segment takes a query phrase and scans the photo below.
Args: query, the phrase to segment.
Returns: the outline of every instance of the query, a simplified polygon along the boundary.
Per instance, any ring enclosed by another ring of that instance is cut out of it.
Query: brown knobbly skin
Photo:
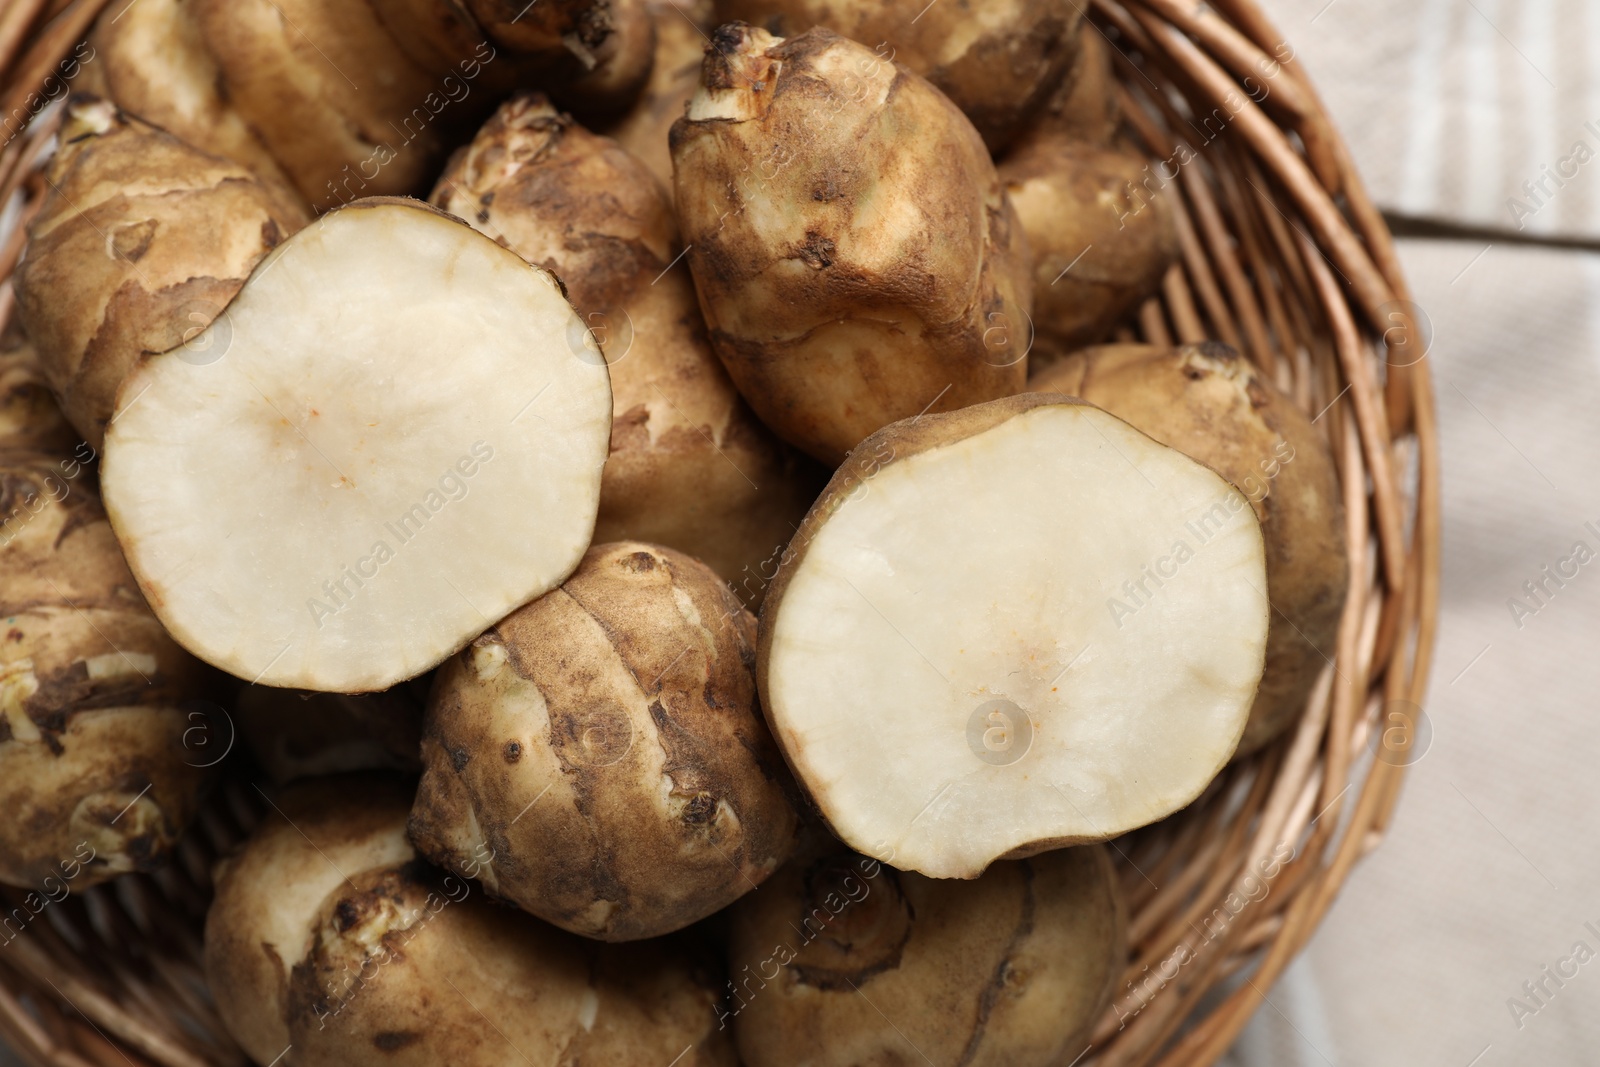
[[[447,149],[514,90],[539,86],[591,117],[615,117],[632,105],[651,74],[657,43],[648,0],[363,0],[142,0],[104,11],[66,74],[78,90],[104,97],[198,149],[233,161],[320,211],[366,196],[415,194],[436,171]]]
[[[1073,350],[1100,341],[1159,289],[1163,277],[1180,252],[1168,187],[1144,157],[1126,148],[1096,146],[1060,134],[1033,138],[1003,161],[999,170],[1034,252],[1034,324],[1038,335],[1032,361],[1036,367]]]
[[[198,5],[188,0],[143,0],[102,12],[86,43],[92,50],[73,86],[76,93],[101,97],[193,147],[242,165],[263,181],[273,184],[305,208],[305,202],[258,132],[223,91],[223,76],[202,35],[196,13]]]
[[[371,3],[328,3],[317,0],[190,0],[191,11],[205,48],[214,59],[220,93],[249,125],[308,203],[321,210],[364,195],[400,195],[413,191],[442,155],[450,121],[457,117],[438,105],[445,99],[440,80],[454,69],[427,69],[406,53]]]
[[[1115,139],[1122,119],[1112,69],[1112,47],[1104,32],[1092,23],[1084,20],[1077,31],[1078,51],[1070,69],[1043,105],[1031,119],[1010,150],[1022,152],[1032,141],[1063,138],[1090,145],[1109,146]]]
[[[820,28],[786,40],[737,22],[721,27],[705,62],[701,89],[672,133],[678,211],[700,300],[717,353],[757,414],[779,435],[831,465],[880,426],[927,411],[945,411],[1012,394],[1025,379],[1027,321],[1032,299],[1031,254],[981,140],[963,114],[923,79],[856,43]]]
[[[514,613],[442,668],[428,715],[424,744],[425,771],[411,818],[411,835],[426,856],[460,873],[471,869],[488,890],[565,929],[611,942],[651,937],[685,927],[733,901],[767,876],[792,849],[797,826],[785,770],[757,709],[752,662],[755,622],[724,583],[702,564],[669,549],[634,542],[595,546],[564,586]],[[520,760],[456,760],[453,753],[506,749],[508,737],[521,749]]]
[[[145,355],[175,349],[210,323],[236,295],[255,266],[287,235],[308,221],[303,208],[277,187],[260,181],[241,165],[205,154],[104,102],[87,97],[70,104],[61,147],[49,165],[50,193],[29,228],[30,244],[15,276],[21,319],[69,419],[90,446],[99,449],[123,379]]]
[[[1320,674],[1330,662],[1347,592],[1348,560],[1338,476],[1327,441],[1296,406],[1235,350],[1218,342],[1172,348],[1138,345],[1112,345],[1087,349],[1033,376],[1029,388],[1039,392],[1069,394],[1100,406],[1156,439],[1216,469],[1250,499],[1261,525],[1266,553],[1268,595],[1274,610],[1269,626],[1265,672],[1237,755],[1249,755],[1285,731],[1298,719]]]
[[[760,581],[746,581],[788,540],[822,480],[809,463],[773,438],[743,402],[710,347],[687,268],[679,259],[681,245],[669,198],[640,162],[614,142],[591,133],[536,94],[510,100],[452,162],[435,189],[433,201],[529,261],[557,273],[600,351],[578,350],[575,357],[608,360],[614,399],[611,451],[604,471],[595,541],[635,539],[668,545],[701,559],[744,592],[759,593]]]
[[[19,449],[57,455],[73,454],[75,458],[93,459],[87,447],[66,419],[53,397],[36,350],[14,318],[0,338],[0,451]]]
[[[215,677],[169,638],[144,601],[95,494],[90,450],[77,453],[0,449],[0,619],[6,626],[0,647],[0,812],[0,882],[36,889],[81,889],[128,871],[151,869],[164,859],[194,813],[212,755],[220,755],[221,737],[210,752],[196,747],[191,701],[214,698]]]
[[[409,793],[403,780],[369,775],[324,778],[289,789],[239,853],[220,863],[204,941],[207,978],[229,1031],[257,1063],[269,1063],[290,1046],[300,1067],[368,1067],[372,1065],[499,1067],[509,1062],[586,1064],[680,1062],[705,1067],[731,1067],[734,1058],[729,1038],[716,1032],[713,1000],[692,946],[677,943],[611,947],[581,940],[486,899],[478,887],[420,861],[404,834]]]
[[[861,43],[878,56],[890,58],[929,80],[967,115],[993,151],[1002,148],[1057,85],[1076,60],[1082,6],[1050,0],[984,0],[981,13],[966,4],[927,4],[925,0],[717,0],[718,17],[757,25],[783,38],[820,26]]]
[[[655,56],[656,26],[645,0],[543,0],[535,5],[522,0],[461,0],[490,40],[519,56],[537,80],[532,83],[548,87],[570,106],[582,107],[588,115],[615,117],[631,105],[649,80]]]
[[[1070,849],[1026,860],[997,863],[976,881],[938,880],[901,872],[833,844],[791,863],[733,909],[728,991],[722,1011],[733,1027],[743,1061],[765,1067],[810,1063],[898,1063],[915,1059],[903,1035],[881,1023],[884,1018],[914,1021],[914,1048],[933,1062],[1025,1067],[1065,1063],[1082,1052],[1090,1028],[1108,1003],[1126,955],[1124,906],[1108,856],[1101,845]]]

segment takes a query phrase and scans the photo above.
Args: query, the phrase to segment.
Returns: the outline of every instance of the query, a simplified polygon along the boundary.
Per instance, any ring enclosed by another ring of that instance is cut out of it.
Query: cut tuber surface
[[[606,368],[587,346],[587,332],[551,276],[453,219],[415,202],[370,199],[332,213],[282,246],[260,266],[228,310],[189,346],[151,358],[126,380],[107,440],[103,477],[107,509],[140,585],[168,630],[195,654],[247,680],[275,686],[342,692],[380,690],[429,669],[514,608],[558,585],[577,565],[593,532],[612,404]]]
[[[1346,597],[1349,566],[1338,472],[1326,438],[1303,412],[1237,351],[1219,342],[1170,348],[1141,345],[1109,345],[1086,349],[1046,369],[1029,382],[1034,391],[1069,394],[1094,403],[1160,441],[1219,471],[1248,497],[1262,526],[1272,611],[1264,675],[1237,755],[1256,751],[1297,722],[1319,677],[1329,668]]]
[[[1059,396],[1035,395],[897,423],[862,442],[801,526],[762,612],[758,667],[763,704],[788,761],[835,832],[849,845],[895,866],[936,877],[974,877],[995,859],[1106,838],[1164,817],[1193,800],[1226,763],[1239,740],[1262,672],[1268,618],[1262,535],[1249,503],[1219,475],[1092,406]]]

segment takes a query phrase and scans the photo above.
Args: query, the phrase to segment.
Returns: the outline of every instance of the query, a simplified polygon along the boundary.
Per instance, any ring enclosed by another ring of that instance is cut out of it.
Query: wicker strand
[[[5,72],[25,42],[27,34],[46,5],[46,0],[13,0],[0,14],[0,72]]]
[[[1242,81],[1242,91],[1254,98],[1258,89],[1262,93],[1261,102],[1288,122],[1301,139],[1309,164],[1320,182],[1331,194],[1338,195],[1344,180],[1333,131],[1308,85],[1293,77],[1282,77],[1281,46],[1264,49],[1231,25],[1192,0],[1136,0],[1155,15],[1166,18],[1210,51]]]

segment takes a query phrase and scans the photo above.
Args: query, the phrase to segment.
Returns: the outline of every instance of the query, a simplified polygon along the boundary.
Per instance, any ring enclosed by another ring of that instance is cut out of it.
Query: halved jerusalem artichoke
[[[205,965],[209,987],[228,1030],[257,1064],[288,1063],[303,1067],[429,1066],[446,1063],[466,1067],[515,1063],[647,1063],[731,1067],[733,1054],[727,1037],[716,1032],[712,995],[681,946],[598,946],[487,902],[475,888],[420,861],[404,834],[408,796],[397,782],[369,775],[311,781],[285,792],[240,853],[220,864],[205,933]]]
[[[278,187],[259,181],[243,165],[205,154],[104,101],[86,97],[70,104],[48,175],[51,191],[29,229],[30,242],[15,277],[21,319],[69,419],[94,449],[100,448],[119,386],[142,357],[190,343],[227,306],[258,262],[307,221],[306,211]],[[195,348],[189,358],[208,358]]]
[[[1249,503],[1220,475],[1090,405],[1061,396],[1032,394],[895,424],[864,442],[839,471],[797,534],[762,611],[758,668],[763,707],[790,765],[835,833],[853,848],[932,877],[975,877],[993,860],[1109,837],[1162,818],[1192,801],[1234,754],[1262,674],[1269,614],[1262,535]]]
[[[777,434],[832,465],[877,428],[920,412],[950,410],[1017,392],[1025,377],[1031,262],[1025,238],[981,140],[965,117],[924,79],[829,31],[814,30],[785,41],[737,22],[719,28],[705,59],[701,88],[672,134],[678,209],[690,263],[714,346],[746,400]]]
[[[84,445],[77,454],[6,450],[0,460],[0,777],[0,882],[52,892],[52,886],[86,887],[123,872],[151,869],[162,861],[195,811],[197,796],[220,752],[203,744],[214,725],[191,702],[212,696],[213,677],[165,633],[141,597],[93,490],[92,453]]]
[[[1036,336],[1035,363],[1040,363],[1103,339],[1144,300],[1154,294],[1180,250],[1167,185],[1153,174],[1145,158],[1127,149],[1098,147],[1056,135],[1032,140],[1004,160],[999,170],[1035,256],[1033,320]]]
[[[443,668],[429,708],[423,749],[425,770],[411,819],[411,837],[426,856],[463,874],[472,869],[490,891],[565,929],[610,942],[650,937],[680,929],[727,905],[762,881],[787,856],[795,841],[796,817],[785,795],[787,775],[756,708],[753,619],[712,571],[677,552],[636,542],[596,546],[565,585],[503,620]]]
[[[1238,754],[1257,750],[1296,721],[1319,675],[1329,666],[1347,590],[1348,562],[1338,475],[1327,443],[1301,411],[1233,349],[1219,343],[1171,348],[1135,345],[1107,346],[1085,350],[1035,376],[1029,386],[1038,392],[1070,394],[1096,404],[1148,434],[1219,471],[1250,500],[1261,523],[1266,553],[1267,591],[1273,607],[1263,677]]]
[[[898,873],[872,859],[834,849],[793,862],[733,908],[730,987],[722,1018],[734,1028],[742,1061],[750,1067],[786,1067],[820,1063],[863,1064],[959,1063],[989,1067],[1052,1067],[1072,1063],[1085,1052],[1090,1029],[1108,1002],[1126,957],[1124,904],[1105,848],[1088,846],[994,866],[976,881],[938,880]]]
[[[458,221],[414,201],[368,200],[335,211],[276,249],[220,318],[195,341],[206,360],[185,349],[149,358],[124,384],[106,445],[103,478],[107,507],[140,585],[170,632],[197,655],[251,682],[342,693],[380,690],[430,669],[508,611],[556,586],[575,568],[591,538],[610,431],[611,394],[603,360],[589,357],[589,335],[552,278]]]
[[[981,5],[928,3],[924,0],[716,0],[719,18],[756,24],[778,36],[789,37],[820,26],[862,43],[878,57],[893,60],[928,79],[967,115],[993,151],[1003,147],[1073,65],[1083,9],[1079,4],[1054,0],[986,0]]]
[[[508,102],[446,170],[434,192],[434,201],[528,260],[559,275],[571,300],[592,329],[610,369],[614,403],[611,448],[603,476],[595,540],[647,540],[687,552],[737,584],[785,546],[822,484],[807,462],[774,439],[744,404],[709,345],[687,268],[679,262],[679,239],[670,204],[642,165],[613,142],[590,133],[532,94]]]

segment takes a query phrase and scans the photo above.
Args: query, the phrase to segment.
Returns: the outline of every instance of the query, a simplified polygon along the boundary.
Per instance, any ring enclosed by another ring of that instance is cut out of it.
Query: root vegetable
[[[1171,348],[1134,345],[1091,348],[1036,376],[1030,384],[1036,391],[1070,394],[1096,404],[1167,445],[1209,465],[1231,481],[1253,503],[1265,542],[1267,589],[1273,608],[1262,681],[1238,753],[1255,752],[1297,720],[1319,675],[1329,666],[1347,591],[1348,560],[1338,475],[1327,443],[1304,414],[1234,350],[1219,343]]]
[[[436,202],[531,262],[554,272],[601,345],[610,367],[614,406],[611,447],[602,482],[596,541],[636,539],[665,544],[694,556],[737,583],[782,549],[819,490],[822,478],[768,433],[745,405],[709,346],[687,268],[679,262],[679,236],[669,203],[641,164],[610,140],[592,135],[538,96],[524,96],[507,103],[443,175],[433,197]]]
[[[704,566],[672,550],[635,543],[595,546],[565,585],[503,620],[443,668],[429,708],[423,746],[425,769],[411,821],[411,836],[425,855],[462,874],[471,869],[491,892],[565,929],[610,942],[651,937],[685,927],[732,902],[770,874],[794,846],[797,819],[784,793],[787,776],[755,705],[754,622],[725,584]]]
[[[135,4],[107,7],[88,39],[95,59],[85,64],[75,90],[114,101],[119,108],[153,125],[195,148],[237,162],[262,179],[276,183],[287,193],[294,185],[249,123],[219,89],[223,76],[206,46],[194,17],[195,5],[185,0],[140,0]]]
[[[588,357],[588,333],[550,277],[449,216],[413,201],[361,200],[328,215],[275,250],[217,322],[191,343],[209,354],[203,361],[182,350],[147,359],[123,386],[122,405],[107,437],[103,476],[107,506],[134,573],[168,630],[195,654],[247,680],[274,686],[337,692],[380,691],[433,667],[506,612],[558,585],[577,566],[592,533],[610,427],[611,394],[603,360]]]
[[[936,880],[898,872],[860,855],[832,851],[788,866],[734,907],[727,1006],[743,1063],[758,1067],[829,1063],[959,1063],[997,1067],[1044,1067],[1068,1063],[1085,1053],[1091,1028],[1108,1003],[1126,960],[1124,904],[1105,848],[1089,846],[996,865],[975,881]]]
[[[920,0],[716,0],[719,18],[756,24],[783,38],[820,26],[860,42],[881,58],[888,58],[925,77],[968,116],[992,150],[1005,146],[1074,62],[1083,10],[1079,5],[1048,0],[987,0],[981,5],[956,4],[930,5]]]
[[[469,1067],[515,1063],[650,1063],[730,1067],[734,1059],[727,1037],[716,1033],[711,991],[702,984],[682,946],[597,946],[485,901],[470,885],[423,864],[405,838],[406,794],[394,781],[350,776],[309,782],[286,792],[240,853],[220,864],[204,938],[207,980],[227,1028],[256,1062],[268,1065],[286,1054],[300,1067],[415,1066],[447,1063]]]
[[[716,351],[748,402],[775,433],[832,465],[878,427],[920,412],[950,410],[1016,392],[1025,377],[1025,331],[1031,296],[1031,259],[1020,227],[979,137],[959,110],[921,78],[826,30],[813,30],[784,42],[742,23],[720,27],[705,62],[701,88],[672,135],[677,203],[689,260]]]
[[[483,95],[493,100],[539,74],[535,63],[489,41],[484,32],[459,0],[370,0],[373,8],[388,32],[418,68],[456,76],[456,82],[440,88],[464,96],[451,96],[452,108],[468,98]],[[493,110],[493,103],[483,108],[475,98],[471,106],[477,119]],[[452,129],[464,129],[459,123],[451,122]]]
[[[1156,290],[1180,252],[1167,188],[1152,173],[1146,159],[1128,150],[1093,147],[1058,136],[1034,141],[1005,160],[1000,172],[1035,255],[1033,320],[1036,332],[1036,365],[1104,338]]]
[[[370,4],[309,0],[191,0],[193,14],[208,52],[214,57],[223,93],[259,137],[308,202],[321,209],[362,196],[411,193],[424,183],[443,151],[445,129],[437,118],[449,103],[441,77],[454,72],[423,69],[404,52]],[[488,48],[474,60],[487,59]]]
[[[270,251],[307,221],[302,209],[274,187],[259,182],[242,165],[207,155],[99,99],[71,103],[61,134],[62,146],[49,166],[50,194],[29,228],[30,243],[15,276],[21,319],[69,419],[92,447],[99,449],[119,386],[142,357],[182,346],[210,323],[240,289],[249,273]]]
[[[667,191],[674,185],[670,143],[670,128],[683,115],[698,88],[704,53],[715,20],[702,10],[692,10],[671,0],[651,0],[649,7],[656,24],[656,50],[650,79],[634,107],[614,124],[602,130],[647,167]]]
[[[540,84],[556,94],[566,106],[580,108],[587,117],[616,116],[632,104],[649,79],[655,51],[655,24],[645,0],[547,0],[534,6],[520,0],[462,0],[492,41],[541,62]]]
[[[52,396],[35,348],[24,336],[13,320],[13,328],[0,338],[0,453],[21,449],[53,454],[66,454],[82,443]]]
[[[1113,144],[1121,119],[1112,66],[1112,48],[1103,31],[1086,20],[1077,30],[1078,48],[1073,65],[1047,101],[1031,119],[1012,150],[1021,151],[1031,141],[1061,138],[1104,147]]]
[[[792,769],[835,833],[852,847],[932,877],[975,877],[992,861],[1110,837],[1167,816],[1197,797],[1235,751],[1261,676],[1269,615],[1261,531],[1247,501],[1217,474],[1089,404],[1037,393],[893,425],[866,441],[840,470],[797,534],[762,611],[758,667],[763,707]]]
[[[6,450],[0,456],[0,712],[0,882],[53,892],[63,883],[79,889],[125,872],[151,869],[164,859],[193,813],[212,758],[199,743],[209,724],[197,720],[186,702],[210,696],[212,677],[165,634],[140,595],[92,489],[91,454],[84,445],[78,454]]]

